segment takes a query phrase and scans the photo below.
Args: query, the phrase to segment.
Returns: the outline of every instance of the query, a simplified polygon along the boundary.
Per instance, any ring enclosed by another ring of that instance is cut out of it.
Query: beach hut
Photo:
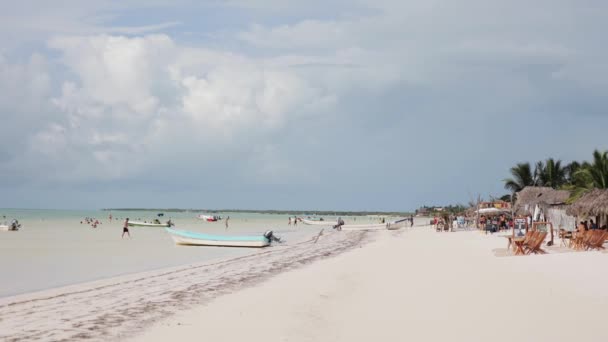
[[[608,189],[594,189],[584,194],[567,209],[567,214],[581,218],[586,217],[594,217],[598,223],[598,226],[608,223]]]
[[[570,192],[566,190],[558,190],[547,187],[525,187],[523,190],[517,193],[517,198],[514,207],[514,212],[519,216],[531,216],[537,221],[545,221],[549,222],[557,229],[573,230],[576,226],[576,218],[572,215],[568,214],[567,210],[568,206],[567,201],[570,196]]]

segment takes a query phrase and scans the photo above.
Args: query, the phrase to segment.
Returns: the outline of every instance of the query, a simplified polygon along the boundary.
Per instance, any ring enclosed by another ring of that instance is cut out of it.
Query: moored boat
[[[342,225],[341,228],[343,230],[381,230],[383,229],[394,230],[406,227],[407,219],[399,220],[385,223],[373,224],[358,224]]]
[[[0,231],[3,232],[13,231],[10,226],[6,225],[0,225]]]
[[[318,220],[320,221],[312,220],[308,220],[300,218],[297,219],[301,221],[301,222],[307,225],[327,226],[334,226],[338,224],[337,221],[324,221]]]
[[[170,227],[171,225],[171,223],[151,223],[135,221],[129,221],[128,224],[131,227]]]
[[[0,225],[0,232],[17,231],[20,229],[21,225],[17,220],[13,220],[11,224],[10,225],[6,224],[4,224]]]
[[[189,231],[178,230],[170,228],[166,228],[166,230],[171,236],[177,245],[210,246],[239,247],[264,247],[269,246],[272,240],[278,241],[277,237],[274,237],[271,231],[263,235],[237,236],[214,235]]]
[[[214,216],[201,214],[197,216],[197,218],[208,222],[215,222],[221,219],[221,217],[219,216]]]

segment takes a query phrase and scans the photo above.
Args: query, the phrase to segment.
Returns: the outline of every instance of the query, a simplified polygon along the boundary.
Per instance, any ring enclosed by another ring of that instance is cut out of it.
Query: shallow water
[[[97,211],[16,210],[0,209],[0,223],[17,217],[23,228],[17,232],[0,232],[0,297],[18,294],[131,273],[167,267],[244,255],[254,252],[250,249],[214,247],[198,247],[176,246],[163,228],[130,227],[131,239],[121,238],[123,219],[128,216],[131,220],[144,220],[149,222],[157,216],[157,212],[112,212],[113,220],[109,220],[109,212]],[[289,244],[309,239],[320,231],[322,227],[302,225],[288,226],[288,215],[279,215],[248,213],[218,213],[223,217],[230,216],[229,229],[225,229],[225,221],[205,222],[195,218],[201,212],[184,212],[180,213],[167,213],[159,219],[163,222],[170,219],[175,223],[175,228],[217,234],[261,234],[268,229],[272,230]],[[376,223],[379,218],[344,218],[349,223]],[[86,217],[95,217],[102,223],[95,229],[81,221]]]

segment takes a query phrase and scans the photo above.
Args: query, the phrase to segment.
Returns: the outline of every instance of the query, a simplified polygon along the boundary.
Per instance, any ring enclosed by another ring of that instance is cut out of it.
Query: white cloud
[[[350,181],[358,177],[384,179],[386,174],[369,167],[369,175],[353,169],[339,177],[328,161],[338,156],[352,165],[360,162],[357,152],[382,163],[382,156],[409,152],[424,159],[419,142],[424,140],[424,126],[434,126],[438,136],[450,137],[455,130],[481,132],[468,139],[425,141],[426,148],[441,155],[446,148],[469,152],[486,131],[493,132],[497,116],[508,130],[517,130],[522,120],[559,131],[558,121],[543,122],[542,114],[557,112],[602,112],[606,105],[606,50],[602,43],[606,4],[542,0],[533,4],[519,0],[506,2],[472,0],[458,1],[430,1],[364,0],[327,3],[267,0],[254,2],[237,0],[226,3],[181,1],[165,14],[163,9],[173,5],[163,0],[113,3],[64,0],[58,4],[20,2],[0,13],[0,35],[5,42],[0,60],[0,110],[15,129],[0,137],[0,174],[36,178],[66,180],[177,179],[186,182],[203,178],[240,177],[241,184],[264,183],[273,184]],[[298,162],[295,150],[320,163],[318,168]],[[402,171],[414,178],[421,175],[396,162],[395,175]],[[150,14],[154,21],[133,20],[133,12]],[[558,144],[557,138],[547,135],[541,149]],[[177,14],[201,11],[201,22]],[[47,43],[45,47],[30,46],[34,38]],[[7,148],[18,135],[23,146]],[[161,30],[172,34],[143,34]],[[178,32],[183,29],[197,34],[187,35]]]
[[[232,53],[180,46],[165,34],[130,38],[122,36],[97,35],[93,36],[62,36],[51,39],[48,46],[60,53],[61,62],[72,76],[62,81],[60,93],[53,97],[47,92],[45,94],[54,114],[43,120],[41,128],[32,131],[26,155],[21,156],[22,163],[58,170],[49,176],[62,180],[75,180],[116,179],[138,175],[167,162],[204,167],[206,160],[216,159],[228,149],[235,155],[257,149],[265,150],[266,135],[278,132],[291,121],[321,114],[334,103],[335,97],[326,94],[327,90],[317,85],[291,68]],[[196,153],[202,157],[194,159],[189,153]]]

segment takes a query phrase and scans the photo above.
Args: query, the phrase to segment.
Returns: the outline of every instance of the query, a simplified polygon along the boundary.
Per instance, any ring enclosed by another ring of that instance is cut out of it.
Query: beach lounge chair
[[[604,249],[603,245],[605,241],[608,234],[606,231],[593,230],[595,231],[590,231],[590,238],[586,241],[585,248],[588,250],[596,250]]]
[[[546,253],[542,248],[541,250],[541,246],[545,239],[548,233],[546,232],[535,232],[538,234],[536,234],[531,238],[529,243],[526,249],[526,254],[546,254]]]
[[[535,231],[529,231],[527,232],[526,232],[523,243],[524,246],[526,246],[530,243],[531,239],[538,233]]]
[[[587,250],[589,247],[594,237],[594,231],[590,230],[589,230],[585,232],[580,240],[579,245],[579,249],[582,250]]]
[[[565,247],[571,247],[572,243],[572,240],[573,236],[572,232],[564,229],[560,229],[559,231],[559,235],[560,241],[561,241],[560,246],[562,245]]]

